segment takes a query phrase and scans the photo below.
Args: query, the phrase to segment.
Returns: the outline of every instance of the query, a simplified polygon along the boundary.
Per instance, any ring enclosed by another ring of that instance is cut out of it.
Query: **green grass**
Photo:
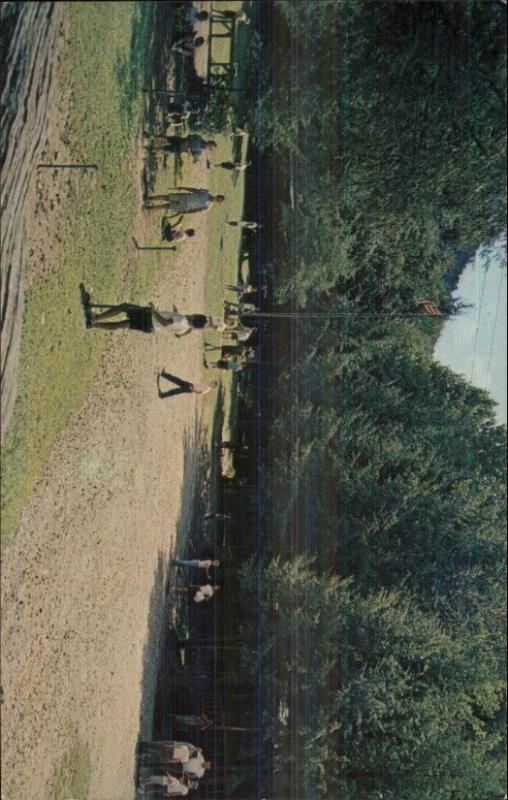
[[[22,509],[56,439],[87,392],[98,365],[106,340],[86,335],[78,287],[81,280],[103,298],[114,296],[125,273],[125,257],[137,208],[136,182],[140,179],[132,166],[138,115],[128,112],[134,105],[134,85],[141,89],[141,56],[134,56],[138,74],[130,70],[128,96],[118,67],[133,57],[132,45],[144,50],[147,25],[143,25],[141,4],[130,2],[111,3],[72,3],[67,6],[70,23],[70,40],[64,55],[65,88],[70,90],[70,115],[63,138],[74,159],[99,164],[97,176],[75,176],[76,193],[63,212],[63,241],[44,281],[34,282],[26,292],[17,400],[4,447],[2,466],[2,545],[8,541],[16,529]],[[131,278],[128,273],[123,289],[133,300],[145,294],[153,279],[154,263],[145,260]]]
[[[65,88],[70,93],[70,113],[63,139],[74,160],[99,164],[98,173],[72,177],[75,195],[60,213],[63,229],[59,250],[43,280],[33,280],[26,292],[17,400],[3,449],[2,470],[2,546],[9,541],[18,526],[20,515],[57,439],[88,391],[107,342],[105,337],[91,337],[85,330],[78,285],[81,281],[99,299],[115,301],[121,296],[132,302],[147,302],[155,275],[169,254],[136,253],[136,269],[129,269],[132,226],[138,210],[138,175],[134,155],[138,130],[145,59],[150,57],[149,39],[153,4],[132,2],[78,3],[67,4],[71,33],[63,57]],[[242,218],[244,177],[218,169],[210,173],[211,192],[225,194],[224,206],[209,211],[207,244],[210,260],[207,272],[206,309],[217,316],[223,313],[224,284],[237,280],[241,232],[225,224],[227,220]],[[207,379],[220,378],[225,391],[225,419],[230,419],[232,375],[205,370]],[[233,137],[223,135],[214,137],[218,143],[213,161],[232,160]],[[185,158],[177,183],[195,186],[190,160]],[[158,170],[157,182],[161,190],[175,184],[172,164],[170,170]],[[160,240],[160,220],[146,226],[146,243]],[[212,409],[212,398],[206,397],[206,405]]]
[[[50,800],[87,800],[91,772],[90,759],[88,748],[73,735],[73,740],[70,748],[55,771],[52,780]]]
[[[219,63],[225,63],[230,60],[231,48],[231,40],[227,37],[221,38],[212,38],[211,51],[212,60]],[[243,5],[242,0],[214,0],[212,7],[217,10],[226,10],[241,11]],[[216,34],[226,33],[227,29],[224,25],[217,21],[213,21],[213,32]],[[246,27],[242,22],[235,32],[235,36],[238,36],[239,28]]]

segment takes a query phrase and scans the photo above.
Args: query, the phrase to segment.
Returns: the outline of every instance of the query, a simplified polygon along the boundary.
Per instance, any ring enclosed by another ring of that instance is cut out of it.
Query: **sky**
[[[446,322],[434,351],[434,356],[442,363],[464,376],[478,387],[485,388],[498,403],[496,416],[499,423],[507,424],[507,360],[506,355],[507,297],[506,237],[506,231],[492,246],[480,248],[464,269],[453,297],[471,305]]]

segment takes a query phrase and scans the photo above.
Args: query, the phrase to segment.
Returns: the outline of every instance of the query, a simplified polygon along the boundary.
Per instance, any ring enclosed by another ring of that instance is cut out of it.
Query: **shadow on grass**
[[[153,70],[153,49],[151,45],[154,35],[155,17],[156,19],[155,3],[139,2],[136,5],[132,29],[129,55],[118,59],[115,66],[117,80],[123,94],[124,100],[122,104],[122,110],[128,124],[132,123],[140,93],[143,89],[146,80]]]
[[[174,594],[175,586],[198,581],[186,570],[171,569],[163,552],[158,553],[151,596],[145,645],[140,714],[140,739],[171,739],[191,741],[212,757],[212,762],[227,764],[230,757],[238,758],[236,739],[226,736],[221,727],[225,719],[240,719],[240,724],[250,724],[249,708],[238,710],[235,685],[227,677],[234,674],[236,618],[236,564],[239,556],[252,551],[252,536],[243,534],[253,530],[253,499],[249,480],[224,481],[220,473],[220,444],[226,407],[222,391],[215,406],[211,440],[206,436],[197,414],[184,436],[184,469],[180,513],[176,527],[175,556],[182,558],[219,558],[222,565],[212,576],[222,588],[212,603],[197,606],[189,596]],[[195,800],[223,797],[225,776],[218,769],[207,780],[202,781]],[[197,715],[206,714],[218,724],[205,731],[182,727],[175,722],[175,715]],[[205,512],[230,512],[234,522],[204,521]],[[241,401],[243,412],[238,421],[239,428],[245,422],[252,429],[251,408]],[[253,448],[242,462],[252,460]],[[244,531],[240,540],[234,535],[238,529]],[[251,463],[245,465],[249,476],[253,469]],[[242,444],[244,434],[233,434]],[[240,387],[235,385],[235,396]],[[236,754],[231,756],[231,746]]]
[[[249,26],[241,24],[236,26],[234,45],[234,60],[236,67],[236,71],[234,83],[235,88],[240,90],[232,93],[232,103],[231,108],[233,125],[243,125],[250,116],[256,101],[255,78],[256,60],[257,62],[256,40],[253,21]],[[250,2],[244,2],[241,9],[252,18],[253,10]]]
[[[172,103],[181,102],[185,97],[177,92],[172,91],[170,87],[179,86],[178,71],[171,48],[179,24],[178,15],[181,3],[163,1],[152,4],[155,8],[154,15],[153,35],[150,43],[151,55],[150,63],[146,67],[143,90],[144,106],[143,111],[144,115],[143,124],[145,133],[150,136],[156,133],[163,134],[167,132],[166,117]],[[147,150],[145,156],[143,186],[145,194],[153,193],[158,169],[167,170],[169,161],[165,155],[156,155],[153,151]]]

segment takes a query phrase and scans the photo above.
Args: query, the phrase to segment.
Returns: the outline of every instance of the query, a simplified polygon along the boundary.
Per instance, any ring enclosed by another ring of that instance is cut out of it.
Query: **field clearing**
[[[83,282],[96,302],[153,302],[159,307],[222,315],[225,283],[237,281],[242,233],[225,223],[242,217],[244,177],[184,160],[177,181],[226,195],[225,204],[188,220],[196,229],[196,237],[178,246],[177,252],[137,250],[133,243],[160,245],[160,214],[141,209],[144,161],[141,89],[150,22],[145,3],[66,4],[66,32],[57,79],[55,113],[44,158],[49,163],[97,163],[98,172],[41,170],[34,180],[28,224],[26,298],[18,399],[3,455],[3,540],[5,544],[2,589],[2,666],[5,703],[2,736],[3,786],[6,800],[43,793],[55,800],[122,800],[133,793],[136,739],[150,731],[169,558],[194,524],[196,493],[205,491],[213,504],[219,458],[211,443],[231,414],[231,375],[204,369],[202,333],[179,341],[173,337],[86,330],[78,285]],[[200,398],[184,396],[164,401],[158,399],[156,375],[163,368],[189,380],[220,378],[222,391]],[[157,191],[175,187],[175,167],[169,158],[156,172]],[[234,139],[217,135],[217,160],[232,160]]]
[[[139,200],[136,171],[125,167],[135,164],[137,120],[128,120],[122,112],[122,93],[114,66],[129,57],[136,2],[100,4],[77,3],[68,5],[68,40],[73,45],[64,49],[61,69],[66,75],[65,95],[60,101],[64,116],[60,142],[59,150],[47,149],[47,162],[96,163],[99,171],[38,171],[33,200],[33,225],[29,225],[28,262],[26,266],[26,290],[18,394],[13,418],[6,437],[3,457],[2,544],[9,540],[15,530],[23,506],[48,457],[50,448],[89,389],[107,342],[85,336],[78,286],[81,280],[103,294],[111,294],[122,281],[134,294],[153,281],[153,265],[143,265],[141,270],[126,270],[126,248]]]
[[[4,446],[2,466],[2,545],[11,540],[23,507],[50,454],[52,446],[90,388],[108,342],[107,337],[91,336],[84,330],[78,287],[82,281],[99,301],[149,302],[156,274],[177,255],[136,251],[131,241],[134,229],[142,243],[160,242],[160,215],[140,214],[143,150],[139,135],[143,64],[141,55],[147,47],[149,22],[143,4],[131,3],[69,4],[68,37],[73,45],[64,51],[62,69],[66,75],[63,127],[58,151],[48,149],[47,161],[94,163],[99,171],[38,171],[33,200],[33,224],[29,229],[26,299],[17,401]],[[200,249],[208,261],[206,305],[208,313],[223,314],[223,284],[237,277],[240,233],[223,222],[240,218],[243,200],[243,175],[234,184],[230,173],[218,168],[210,171],[210,191],[227,196],[223,208],[211,210],[200,238]],[[231,160],[232,137],[217,136],[216,161]],[[158,170],[157,191],[171,190],[175,171],[170,168]],[[195,167],[185,159],[179,180],[182,185],[198,185]],[[207,378],[220,377],[206,370]]]

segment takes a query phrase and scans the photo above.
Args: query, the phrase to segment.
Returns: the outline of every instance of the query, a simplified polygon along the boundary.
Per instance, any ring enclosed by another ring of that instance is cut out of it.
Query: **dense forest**
[[[427,297],[446,313],[457,313],[450,294],[468,252],[491,241],[505,226],[506,10],[502,2],[307,2],[265,4],[258,22],[259,96],[252,120],[264,169],[263,197],[274,195],[273,227],[257,255],[260,274],[272,290],[265,309],[296,316],[261,326],[256,396],[261,417],[255,443],[259,546],[255,558],[243,561],[237,589],[241,601],[237,635],[244,644],[238,677],[256,695],[256,796],[284,800],[480,800],[506,791],[505,532],[506,428],[496,425],[491,398],[433,360],[432,353],[442,322],[419,314],[417,300]],[[297,318],[303,312],[323,313],[320,319]]]
[[[488,242],[504,226],[507,199],[503,190],[506,159],[505,136],[506,10],[501,3],[469,2],[340,2],[307,1],[303,3],[275,2],[275,45],[262,50],[261,89],[255,112],[256,138],[266,147],[273,148],[284,171],[293,173],[293,209],[285,205],[278,216],[287,233],[287,257],[278,263],[276,289],[280,299],[299,305],[350,300],[362,308],[380,308],[388,313],[409,307],[415,298],[430,292],[446,308],[450,303],[444,276],[453,270],[457,254]]]

